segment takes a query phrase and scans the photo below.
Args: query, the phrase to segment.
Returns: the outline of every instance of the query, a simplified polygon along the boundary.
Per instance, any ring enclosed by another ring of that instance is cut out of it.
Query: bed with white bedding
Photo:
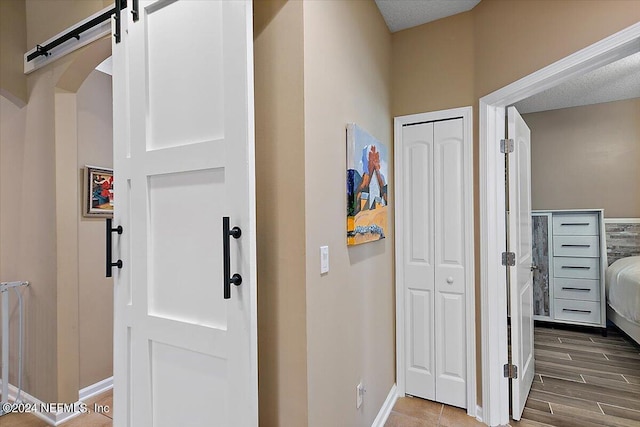
[[[640,256],[633,256],[620,259],[616,261],[607,268],[605,278],[607,301],[607,318],[612,321],[620,328],[640,344]]]

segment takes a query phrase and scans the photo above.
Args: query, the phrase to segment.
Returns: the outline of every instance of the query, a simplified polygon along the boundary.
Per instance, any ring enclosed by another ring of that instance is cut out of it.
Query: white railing
[[[28,281],[16,281],[14,282],[4,282],[0,283],[1,306],[0,307],[1,314],[2,346],[1,344],[2,352],[1,387],[1,391],[2,395],[0,409],[0,416],[4,415],[7,411],[5,409],[9,399],[9,302],[9,290],[13,288],[19,300],[19,327],[18,372],[18,392],[14,401],[19,402],[22,389],[23,365],[23,330],[24,326],[23,303],[22,295],[17,288],[30,285]]]

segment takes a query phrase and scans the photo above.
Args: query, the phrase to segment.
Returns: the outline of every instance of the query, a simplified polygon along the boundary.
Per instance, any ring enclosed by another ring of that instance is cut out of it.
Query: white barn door
[[[181,1],[140,1],[139,20],[134,21],[130,10],[122,11],[122,42],[113,44],[114,72],[114,145],[115,207],[114,226],[123,226],[122,235],[114,234],[113,258],[123,260],[122,269],[114,268],[115,290],[114,427],[235,426],[257,426],[257,354],[253,100],[252,6],[250,1]],[[228,216],[230,229],[237,225],[241,233],[223,232],[223,220]],[[234,274],[241,276],[234,284],[227,279]]]
[[[401,151],[402,225],[399,230],[399,247],[405,299],[405,390],[407,394],[465,408],[467,407],[467,391],[466,280],[471,271],[466,271],[467,241],[466,215],[472,207],[465,204],[465,192],[470,190],[465,183],[464,174],[466,145],[462,117],[449,120],[405,125],[402,129]]]
[[[515,253],[515,267],[509,267],[510,281],[511,349],[512,361],[517,367],[517,375],[512,380],[512,419],[520,420],[534,377],[534,363],[533,278],[531,269],[532,263],[532,225],[530,189],[531,185],[531,165],[530,130],[518,112],[514,107],[508,107],[508,138],[514,140],[514,150],[509,159],[509,218],[508,222],[510,251]]]

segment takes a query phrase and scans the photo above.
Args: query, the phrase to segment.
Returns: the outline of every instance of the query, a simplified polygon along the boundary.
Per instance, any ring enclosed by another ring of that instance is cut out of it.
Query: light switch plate
[[[321,246],[320,249],[320,273],[323,274],[328,273],[329,269],[329,251],[328,246]]]

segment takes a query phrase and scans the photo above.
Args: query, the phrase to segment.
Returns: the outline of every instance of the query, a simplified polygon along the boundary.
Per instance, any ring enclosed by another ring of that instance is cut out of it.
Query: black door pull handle
[[[230,257],[230,236],[236,239],[240,238],[242,233],[240,228],[236,226],[230,229],[229,222],[229,217],[223,217],[223,285],[224,299],[230,299],[231,295],[231,290],[230,285],[233,284],[237,286],[241,285],[242,281],[242,277],[240,274],[236,273],[231,276]]]
[[[139,0],[133,0],[132,9],[131,13],[133,16],[133,21],[136,22],[139,20]]]
[[[119,235],[123,233],[123,227],[119,226],[115,228],[112,227],[112,219],[107,217],[106,222],[106,277],[112,277],[112,268],[116,267],[120,269],[123,267],[123,263],[120,259],[115,262],[112,262],[112,233],[115,232]]]

